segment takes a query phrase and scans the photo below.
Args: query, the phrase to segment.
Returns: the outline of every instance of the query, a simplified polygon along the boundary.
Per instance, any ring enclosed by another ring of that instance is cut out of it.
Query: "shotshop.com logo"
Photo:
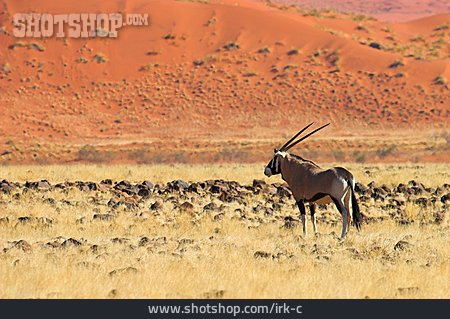
[[[118,31],[121,27],[129,25],[137,26],[148,25],[148,14],[129,14],[123,15],[119,13],[101,14],[92,13],[72,14],[61,14],[55,15],[46,13],[42,14],[38,13],[17,13],[13,15],[13,25],[14,23],[13,35],[20,38],[27,37],[32,37],[36,38],[45,37],[52,37],[55,33],[57,37],[85,38],[92,37],[118,37]]]

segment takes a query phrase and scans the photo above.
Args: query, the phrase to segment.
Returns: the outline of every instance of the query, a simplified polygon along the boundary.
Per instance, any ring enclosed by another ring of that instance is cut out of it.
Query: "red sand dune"
[[[11,140],[30,146],[44,141],[48,145],[65,143],[74,147],[88,143],[144,141],[200,138],[220,140],[226,138],[264,139],[291,126],[295,128],[309,120],[328,121],[357,133],[368,129],[424,127],[444,128],[448,126],[450,98],[448,84],[434,84],[436,78],[450,79],[449,47],[441,47],[440,54],[448,57],[420,60],[364,45],[352,35],[358,33],[355,22],[343,19],[321,19],[306,17],[291,10],[280,10],[255,1],[228,1],[206,4],[194,2],[129,0],[125,1],[23,1],[1,0],[0,24],[5,30],[0,36],[0,145]],[[18,12],[79,13],[94,12],[149,13],[150,26],[128,26],[120,29],[118,39],[49,39],[13,38],[11,16]],[[401,24],[389,24],[398,40],[407,41],[413,35],[421,34],[428,41],[435,27],[450,20],[450,15],[446,14]],[[366,37],[383,40],[383,22],[369,22],[374,31]],[[20,41],[24,43],[38,43],[44,51],[24,47],[10,48]],[[229,51],[223,47],[231,41],[240,47]],[[96,54],[106,58],[105,64],[94,62]],[[390,67],[398,59],[405,64],[397,68]],[[346,34],[332,34],[330,27]],[[22,152],[19,157],[26,160],[28,152]],[[263,48],[269,49],[267,53],[257,53]]]

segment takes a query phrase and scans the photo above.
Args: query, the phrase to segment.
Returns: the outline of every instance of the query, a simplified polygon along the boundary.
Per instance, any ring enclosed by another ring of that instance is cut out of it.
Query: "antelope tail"
[[[354,180],[351,180],[349,184],[351,191],[352,209],[352,213],[353,221],[358,231],[361,229],[362,217],[357,200],[355,194],[354,188],[355,184]]]

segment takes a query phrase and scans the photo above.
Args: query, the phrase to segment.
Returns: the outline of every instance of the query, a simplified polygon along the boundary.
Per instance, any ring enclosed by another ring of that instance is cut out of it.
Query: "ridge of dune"
[[[110,62],[101,67],[91,67],[85,73],[83,65],[74,66],[72,72],[79,73],[88,79],[90,73],[93,78],[98,78],[107,73],[107,77],[118,80],[124,77],[139,75],[138,69],[148,60],[163,63],[177,63],[188,62],[219,51],[228,41],[236,41],[240,43],[241,51],[252,53],[264,46],[282,46],[285,51],[295,48],[306,54],[325,48],[331,50],[342,50],[342,66],[350,71],[371,71],[387,69],[388,65],[399,56],[394,53],[380,51],[339,36],[333,36],[326,32],[313,27],[303,20],[301,16],[288,15],[280,11],[266,10],[260,7],[226,5],[213,3],[209,5],[194,3],[167,1],[129,1],[125,3],[130,12],[150,12],[151,25],[147,27],[127,27],[120,30],[120,42],[113,39],[92,39],[88,40],[74,39],[67,39],[65,44],[52,38],[45,40],[35,40],[46,44],[46,59],[55,61],[69,59],[83,49],[81,43],[88,45],[91,50],[104,51]],[[59,2],[55,7],[52,1],[44,1],[41,5],[43,11],[54,13],[92,11],[118,11],[123,6],[121,1],[95,4],[85,7],[81,11],[81,6]],[[444,70],[443,63],[412,61],[409,66],[413,75],[422,69],[420,78],[412,77],[412,81],[430,81]],[[17,55],[21,59],[36,56],[35,52],[26,52],[21,58],[19,50],[7,50],[8,46],[18,40],[6,36],[6,46],[1,47],[1,55],[6,59],[14,60]],[[22,2],[8,2],[7,7],[15,12],[29,12],[31,0]],[[163,50],[162,54],[152,59],[146,58],[146,53],[151,49]],[[183,40],[164,41],[163,36],[168,33],[178,34]],[[205,22],[213,18],[218,21],[211,28],[205,27]],[[118,68],[121,59],[127,60],[127,68]],[[56,73],[64,72],[55,65]],[[171,12],[167,15],[157,14],[160,12]],[[426,63],[427,72],[422,72]]]
[[[380,1],[350,0],[337,1],[331,0],[271,0],[271,2],[287,5],[296,5],[306,10],[329,9],[335,10],[341,12],[348,12],[367,15],[374,17],[380,20],[395,22],[405,22],[420,19],[424,17],[436,15],[443,13],[450,13],[450,8],[445,1],[427,0],[418,0],[414,1],[404,0]]]
[[[411,34],[417,33],[422,34],[430,34],[435,31],[438,27],[446,24],[450,24],[450,12],[445,14],[439,14],[425,17],[402,23],[397,23],[396,26]]]

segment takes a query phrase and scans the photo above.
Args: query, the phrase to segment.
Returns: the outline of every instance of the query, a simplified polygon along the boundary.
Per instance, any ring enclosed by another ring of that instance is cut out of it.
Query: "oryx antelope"
[[[296,138],[313,124],[313,122],[301,130],[279,149],[274,149],[274,156],[265,168],[264,174],[269,177],[273,175],[281,174],[284,181],[288,183],[299,209],[302,222],[304,235],[307,235],[305,203],[309,203],[311,216],[314,232],[317,233],[317,229],[315,215],[315,204],[323,204],[334,203],[342,216],[343,217],[342,238],[345,238],[351,220],[350,211],[350,199],[352,203],[352,209],[353,221],[357,229],[360,230],[362,219],[354,190],[355,182],[353,175],[347,170],[341,167],[335,167],[328,169],[323,169],[313,162],[305,159],[297,155],[287,153],[288,150],[308,137],[320,130],[329,125],[329,123],[313,131],[294,142]]]

